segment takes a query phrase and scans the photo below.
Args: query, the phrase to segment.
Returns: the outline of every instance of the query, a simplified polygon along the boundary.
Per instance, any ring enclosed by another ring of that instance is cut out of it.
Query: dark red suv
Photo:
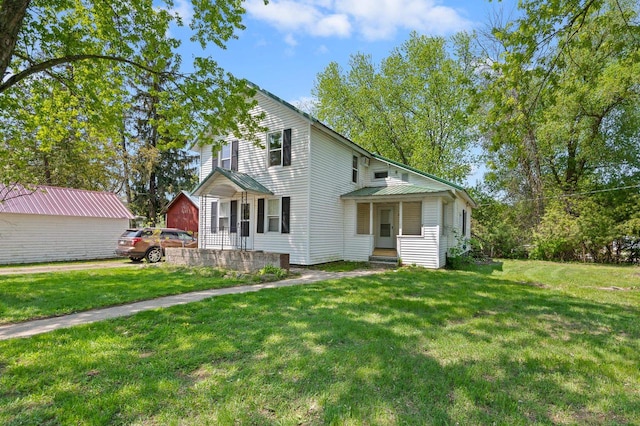
[[[164,254],[164,249],[168,247],[176,247],[197,248],[197,240],[191,235],[185,231],[171,228],[145,228],[141,229],[127,229],[121,236],[118,241],[118,245],[115,252],[118,256],[127,257],[136,262],[146,258],[148,262],[153,263],[159,262]]]

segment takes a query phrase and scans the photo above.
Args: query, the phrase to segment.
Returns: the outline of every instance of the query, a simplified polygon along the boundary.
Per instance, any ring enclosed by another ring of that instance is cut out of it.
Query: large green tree
[[[0,4],[0,179],[5,182],[40,183],[47,180],[34,171],[52,149],[52,143],[87,144],[85,154],[97,147],[110,152],[119,142],[117,134],[122,127],[131,88],[126,85],[142,73],[161,75],[173,96],[159,97],[156,110],[167,119],[159,125],[159,131],[174,141],[205,141],[211,134],[231,132],[251,134],[258,127],[250,115],[252,89],[244,82],[224,72],[209,54],[212,45],[223,48],[236,31],[242,29],[243,2],[237,0],[193,1],[193,16],[188,24],[192,40],[200,44],[204,53],[185,66],[166,71],[162,62],[153,59],[172,57],[175,64],[181,64],[180,41],[170,34],[187,24],[173,9],[173,1],[129,0],[115,2],[96,0],[3,0]],[[84,163],[76,165],[83,169]]]
[[[618,260],[628,256],[619,250],[629,239],[637,240],[638,201],[640,170],[640,32],[637,3],[624,0],[561,0],[550,2],[527,1],[519,2],[523,13],[519,19],[493,29],[494,43],[502,49],[502,54],[484,60],[492,66],[484,69],[485,83],[480,97],[486,118],[483,126],[489,171],[489,185],[503,195],[507,195],[506,202],[522,214],[514,223],[519,235],[528,235],[534,255],[545,258],[589,258],[597,260]]]
[[[407,41],[397,48],[379,65],[373,64],[371,56],[360,53],[351,56],[349,68],[345,73],[335,61],[331,63],[317,77],[313,93],[318,99],[317,117],[364,147],[394,160],[458,182],[462,181],[470,171],[469,147],[474,140],[473,128],[468,118],[469,97],[473,74],[473,65],[469,52],[470,37],[461,33],[449,40],[412,33]]]
[[[175,97],[174,92],[168,91],[166,78],[177,65],[171,62],[171,57],[156,59],[164,62],[165,72],[160,74],[148,73],[141,75],[132,84],[134,91],[131,98],[131,107],[125,121],[124,149],[128,182],[127,197],[131,211],[135,214],[146,217],[148,225],[155,226],[162,221],[162,209],[181,190],[188,190],[194,187],[197,177],[196,157],[181,148],[185,141],[174,139],[172,133],[164,130],[167,123],[171,123],[171,118],[163,116],[159,108],[162,99]]]
[[[492,177],[499,181],[500,187],[522,196],[539,200],[538,213],[542,213],[543,196],[573,193],[593,189],[593,185],[604,184],[614,176],[619,180],[620,174],[634,176],[640,165],[640,125],[638,119],[640,100],[640,28],[637,24],[638,12],[636,4],[620,0],[604,1],[565,1],[548,4],[529,1],[521,2],[526,15],[516,22],[494,29],[494,34],[505,50],[501,58],[494,58],[492,71],[486,74],[489,81],[484,92],[488,112],[484,127]]]

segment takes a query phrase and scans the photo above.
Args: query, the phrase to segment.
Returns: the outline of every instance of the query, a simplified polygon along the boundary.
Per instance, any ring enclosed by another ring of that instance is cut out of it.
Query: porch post
[[[402,236],[403,234],[403,203],[401,200],[399,203],[399,235]]]
[[[370,235],[374,235],[373,220],[373,202],[371,202],[369,203],[370,211],[370,221],[369,225],[370,231]]]

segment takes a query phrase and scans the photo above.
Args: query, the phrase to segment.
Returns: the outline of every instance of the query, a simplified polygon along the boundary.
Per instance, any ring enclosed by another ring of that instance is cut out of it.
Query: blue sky
[[[224,51],[214,47],[207,53],[213,56],[225,70],[239,77],[247,79],[287,101],[297,104],[310,98],[316,76],[333,60],[347,70],[350,55],[360,52],[372,55],[373,60],[377,63],[405,41],[411,31],[429,35],[447,36],[459,31],[480,28],[487,22],[493,10],[502,9],[507,13],[513,11],[516,1],[460,0],[272,0],[265,6],[262,0],[247,0],[244,4],[247,11],[244,20],[245,30],[237,33],[239,39],[230,41]],[[190,5],[188,0],[175,0],[175,6],[183,16],[188,17]],[[183,62],[189,62],[189,50],[184,53]]]

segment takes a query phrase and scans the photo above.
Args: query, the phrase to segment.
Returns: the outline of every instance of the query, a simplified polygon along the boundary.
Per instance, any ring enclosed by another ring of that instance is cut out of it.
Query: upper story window
[[[279,132],[273,132],[268,134],[269,165],[269,166],[282,165],[282,132],[278,131]]]
[[[352,161],[352,181],[353,183],[357,183],[358,181],[358,158],[357,156],[353,156]]]
[[[213,153],[212,168],[219,167],[225,169],[238,171],[238,148],[239,142],[236,140],[223,145],[222,145],[220,150]]]
[[[271,132],[267,134],[268,164],[269,167],[278,165],[287,166],[291,165],[291,129],[286,129],[282,131]]]
[[[220,167],[226,169],[230,169],[231,167],[231,143],[223,145],[220,154]]]
[[[388,171],[376,171],[378,172],[374,172],[374,179],[384,179],[388,177]]]

